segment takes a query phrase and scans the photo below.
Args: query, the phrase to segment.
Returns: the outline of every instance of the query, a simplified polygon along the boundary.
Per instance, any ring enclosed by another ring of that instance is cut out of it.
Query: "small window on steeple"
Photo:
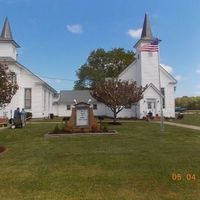
[[[138,53],[137,57],[138,61],[140,59],[140,55]]]

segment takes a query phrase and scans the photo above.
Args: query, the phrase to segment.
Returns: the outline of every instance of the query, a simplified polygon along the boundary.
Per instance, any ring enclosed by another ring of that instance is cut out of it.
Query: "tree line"
[[[184,97],[176,98],[175,101],[176,107],[185,107],[189,110],[200,110],[200,96],[193,97],[183,96]]]

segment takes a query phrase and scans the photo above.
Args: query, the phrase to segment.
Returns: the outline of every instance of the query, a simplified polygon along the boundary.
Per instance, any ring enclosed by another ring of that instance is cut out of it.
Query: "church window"
[[[176,90],[176,85],[174,88],[174,93]]]
[[[148,102],[147,105],[148,109],[149,109],[153,108],[151,106],[151,102]]]
[[[71,109],[71,105],[67,105],[67,110],[70,110]]]
[[[31,88],[25,88],[24,97],[24,108],[27,109],[31,109],[31,102],[32,98],[31,91],[32,93]]]
[[[50,95],[51,95],[49,91],[48,98],[48,111],[50,111]]]
[[[46,90],[44,90],[44,111],[46,111]]]
[[[165,108],[165,88],[161,88],[161,92],[164,97],[163,98],[163,103],[162,101],[163,105],[163,108]]]
[[[138,60],[139,60],[140,57],[139,53],[137,56]]]
[[[93,104],[93,110],[97,110],[97,104]]]
[[[17,78],[15,73],[13,72],[10,73],[12,84],[16,84],[17,82]]]

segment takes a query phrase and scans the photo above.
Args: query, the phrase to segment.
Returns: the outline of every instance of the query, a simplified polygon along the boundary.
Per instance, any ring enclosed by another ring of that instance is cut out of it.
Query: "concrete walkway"
[[[199,130],[200,130],[200,126],[191,125],[178,123],[172,122],[164,121],[164,124],[172,126],[181,127],[190,129]],[[123,122],[121,123],[126,122],[143,122],[145,121],[135,120],[118,120],[118,122]],[[150,121],[150,123],[159,123],[160,125],[160,121]]]
[[[164,124],[172,126],[181,127],[190,129],[199,130],[200,130],[200,126],[190,125],[177,123],[171,122],[164,122]],[[157,122],[154,123],[161,123],[157,121]]]

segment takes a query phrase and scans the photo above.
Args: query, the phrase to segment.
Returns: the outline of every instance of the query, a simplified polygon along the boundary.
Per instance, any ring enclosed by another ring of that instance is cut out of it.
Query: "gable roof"
[[[47,83],[40,78],[40,77],[36,75],[23,65],[21,64],[17,61],[10,57],[0,57],[0,61],[3,62],[8,63],[15,64],[20,68],[26,71],[32,75],[30,76],[33,76],[39,80],[43,85],[54,93],[57,93],[57,91]]]
[[[147,91],[150,87],[151,88],[161,97],[164,98],[164,97],[158,88],[152,83],[150,83],[145,91],[144,90],[144,94],[146,90]]]
[[[135,59],[132,63],[127,66],[118,76],[118,78],[128,71],[131,67],[134,67],[137,61],[137,59]]]
[[[164,68],[160,63],[160,68],[166,76],[170,79],[171,79],[172,82],[170,83],[176,84],[177,82],[177,80],[168,72],[167,72]]]
[[[27,71],[32,75],[38,79],[40,80],[38,81],[41,81],[43,85],[54,93],[57,93],[57,91],[47,83],[38,76],[36,75],[23,65],[18,62],[15,63],[20,66],[20,67],[26,71]]]
[[[59,104],[71,104],[75,101],[73,100],[76,99],[77,103],[84,102],[86,102],[87,103],[90,98],[92,103],[95,102],[97,102],[90,94],[89,90],[63,90],[61,91],[60,92],[60,97],[58,101]]]

